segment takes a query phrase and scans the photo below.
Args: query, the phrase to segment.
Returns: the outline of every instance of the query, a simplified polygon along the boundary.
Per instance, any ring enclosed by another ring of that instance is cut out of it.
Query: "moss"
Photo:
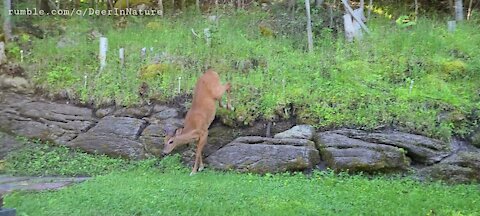
[[[305,169],[308,168],[309,163],[301,157],[298,157],[293,161],[294,162],[287,165],[286,170],[291,171],[300,171]]]
[[[470,183],[478,181],[475,176],[474,170],[468,167],[464,167],[448,164],[438,164],[424,170],[422,174],[427,177],[431,180],[439,180],[444,181],[448,183]]]
[[[260,34],[265,37],[274,37],[275,34],[273,30],[269,27],[264,24],[260,24],[259,27]]]
[[[5,161],[4,160],[0,160],[0,173],[6,172],[5,171]]]
[[[148,24],[147,22],[146,28],[149,29],[153,30],[157,30],[161,28],[161,24],[158,22],[149,22]]]
[[[480,131],[477,131],[471,138],[471,144],[479,148],[480,148]]]
[[[174,65],[162,63],[158,63],[160,64],[153,64],[147,65],[141,68],[139,72],[139,78],[142,80],[147,80],[155,78],[156,76],[166,72],[169,71],[173,71],[177,68]]]
[[[467,69],[467,66],[463,61],[459,60],[455,60],[451,61],[447,61],[442,63],[441,66],[441,71],[444,76],[446,76],[447,79],[454,79],[464,77]]]
[[[235,116],[234,112],[232,112],[226,109],[220,108],[218,108],[217,111],[217,116],[221,117],[221,119],[222,123],[228,126],[233,127],[237,125],[236,121],[235,120]]]

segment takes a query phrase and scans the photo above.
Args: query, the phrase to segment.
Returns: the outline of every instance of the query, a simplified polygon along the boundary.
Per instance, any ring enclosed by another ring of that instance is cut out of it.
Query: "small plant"
[[[410,17],[406,15],[404,15],[400,16],[396,21],[396,23],[399,27],[403,28],[406,28],[407,27],[416,25],[416,21],[411,19]]]
[[[80,80],[79,78],[74,75],[72,70],[70,67],[62,66],[57,66],[47,73],[47,80],[48,84],[53,85],[57,85],[70,86],[76,82]]]

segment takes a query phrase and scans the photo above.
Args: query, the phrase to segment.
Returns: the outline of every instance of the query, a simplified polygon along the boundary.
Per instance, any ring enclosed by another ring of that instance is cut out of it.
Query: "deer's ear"
[[[176,136],[182,135],[181,134],[183,130],[183,128],[178,128],[177,130],[176,128],[175,135]]]

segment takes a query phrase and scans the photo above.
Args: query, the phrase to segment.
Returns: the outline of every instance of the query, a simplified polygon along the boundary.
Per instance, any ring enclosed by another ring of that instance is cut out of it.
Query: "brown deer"
[[[163,153],[167,154],[177,147],[183,145],[194,142],[198,142],[196,149],[194,166],[190,175],[194,174],[198,171],[202,171],[204,168],[202,157],[202,151],[207,141],[208,133],[208,129],[215,117],[216,109],[216,101],[222,107],[221,99],[223,94],[227,91],[227,103],[226,108],[231,109],[229,97],[230,97],[230,83],[222,85],[218,74],[211,69],[208,69],[198,80],[194,91],[192,104],[190,110],[188,111],[184,121],[184,127],[176,129],[175,131],[169,128],[165,128],[165,133],[166,135]]]

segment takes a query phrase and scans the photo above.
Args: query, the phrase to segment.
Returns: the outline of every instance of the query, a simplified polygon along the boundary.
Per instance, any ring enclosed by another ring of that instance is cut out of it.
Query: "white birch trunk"
[[[368,10],[367,19],[369,19],[371,14],[371,12],[373,8],[373,0],[370,0],[369,2],[369,6]]]
[[[120,62],[122,69],[125,65],[125,61],[124,48],[120,48],[119,51],[119,56]]]
[[[344,20],[344,27],[345,37],[348,42],[353,42],[354,35],[354,31],[355,31],[353,26],[352,19],[351,15],[347,13],[343,16]]]
[[[417,20],[418,14],[418,0],[415,0],[415,22]]]
[[[141,50],[141,60],[144,61],[146,60],[146,54],[147,48],[145,47],[144,46]]]
[[[6,41],[11,40],[13,36],[12,35],[12,27],[10,11],[12,9],[11,0],[4,0],[3,5],[4,3],[4,9],[3,13],[4,18],[3,29],[5,36]]]
[[[313,40],[312,27],[311,23],[310,6],[310,0],[305,0],[306,13],[307,19],[307,30],[308,48],[309,52],[313,52]]]
[[[342,4],[343,3],[345,8],[350,15],[356,20],[361,27],[363,29],[369,34],[370,32],[366,25],[363,22],[364,18],[365,19],[362,15],[362,17],[356,16],[355,12],[353,10],[349,5],[347,1],[348,0],[342,0]]]
[[[456,28],[456,21],[448,21],[447,26],[448,24],[448,31],[450,32],[454,32]]]
[[[163,17],[164,12],[163,14],[164,9],[163,4],[163,0],[158,0],[157,5],[158,3],[158,7],[161,12],[161,16]]]
[[[4,44],[5,46],[4,42],[0,42],[0,65],[6,63],[7,61],[7,59],[5,53],[5,48]]]
[[[455,15],[456,21],[462,21],[464,19],[463,6],[463,0],[455,0]]]
[[[469,5],[467,15],[467,20],[471,20],[470,19],[472,12],[473,0],[470,0],[469,3]]]
[[[108,46],[108,39],[105,37],[100,37],[99,54],[100,66],[100,70],[102,70],[104,69],[106,65],[106,61]]]

